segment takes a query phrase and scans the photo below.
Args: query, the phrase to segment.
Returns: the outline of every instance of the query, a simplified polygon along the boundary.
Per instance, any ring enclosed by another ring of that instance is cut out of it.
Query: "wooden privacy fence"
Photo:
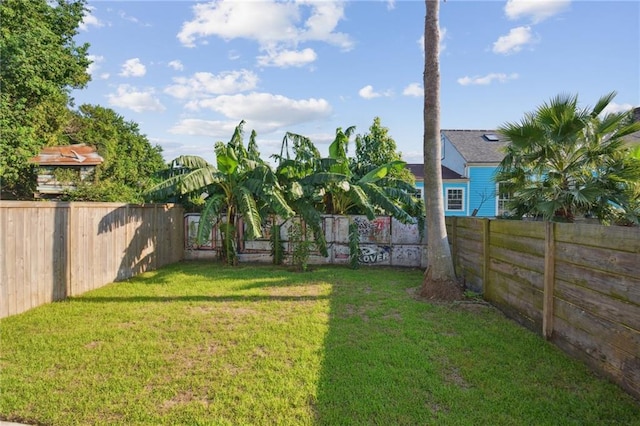
[[[449,235],[457,271],[471,287],[484,292],[484,298],[498,307],[509,316],[541,334],[568,353],[610,378],[634,396],[640,398],[640,228],[610,227],[595,225],[512,221],[469,218],[448,218]]]
[[[129,278],[142,272],[181,260],[183,256],[183,210],[181,206],[168,204],[130,205],[118,203],[52,202],[34,202],[0,201],[0,318],[20,313],[43,304],[77,295],[115,281]]]

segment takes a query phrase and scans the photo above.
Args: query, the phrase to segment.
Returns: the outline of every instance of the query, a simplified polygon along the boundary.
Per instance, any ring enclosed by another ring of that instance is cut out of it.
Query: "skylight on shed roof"
[[[495,142],[499,141],[499,137],[496,134],[492,133],[488,133],[483,135],[483,137],[488,141]]]

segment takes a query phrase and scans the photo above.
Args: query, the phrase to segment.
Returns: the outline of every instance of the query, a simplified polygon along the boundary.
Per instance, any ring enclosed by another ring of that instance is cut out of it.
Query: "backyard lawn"
[[[640,424],[640,404],[533,333],[506,319],[497,310],[479,303],[436,305],[413,299],[412,290],[419,285],[423,274],[417,269],[318,267],[307,273],[292,272],[283,267],[247,265],[229,267],[212,263],[180,263],[93,291],[67,301],[51,304],[0,321],[0,419],[36,424],[67,425],[89,424],[286,425],[483,425]]]

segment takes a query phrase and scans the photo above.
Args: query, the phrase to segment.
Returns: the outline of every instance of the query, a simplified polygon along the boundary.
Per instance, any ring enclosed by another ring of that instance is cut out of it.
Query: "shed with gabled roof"
[[[99,154],[95,148],[84,144],[74,144],[62,146],[52,146],[43,148],[39,154],[29,160],[30,162],[38,165],[37,187],[34,196],[38,198],[57,198],[67,190],[75,189],[75,182],[84,180],[91,175],[97,166],[103,163],[104,159]]]

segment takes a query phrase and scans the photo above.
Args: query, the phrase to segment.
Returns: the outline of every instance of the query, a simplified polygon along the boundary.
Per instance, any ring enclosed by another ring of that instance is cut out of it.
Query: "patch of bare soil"
[[[417,296],[427,301],[440,302],[450,302],[462,300],[464,299],[463,287],[461,283],[451,280],[443,280],[433,279],[431,271],[431,268],[428,268],[425,273],[423,282],[417,293]]]

